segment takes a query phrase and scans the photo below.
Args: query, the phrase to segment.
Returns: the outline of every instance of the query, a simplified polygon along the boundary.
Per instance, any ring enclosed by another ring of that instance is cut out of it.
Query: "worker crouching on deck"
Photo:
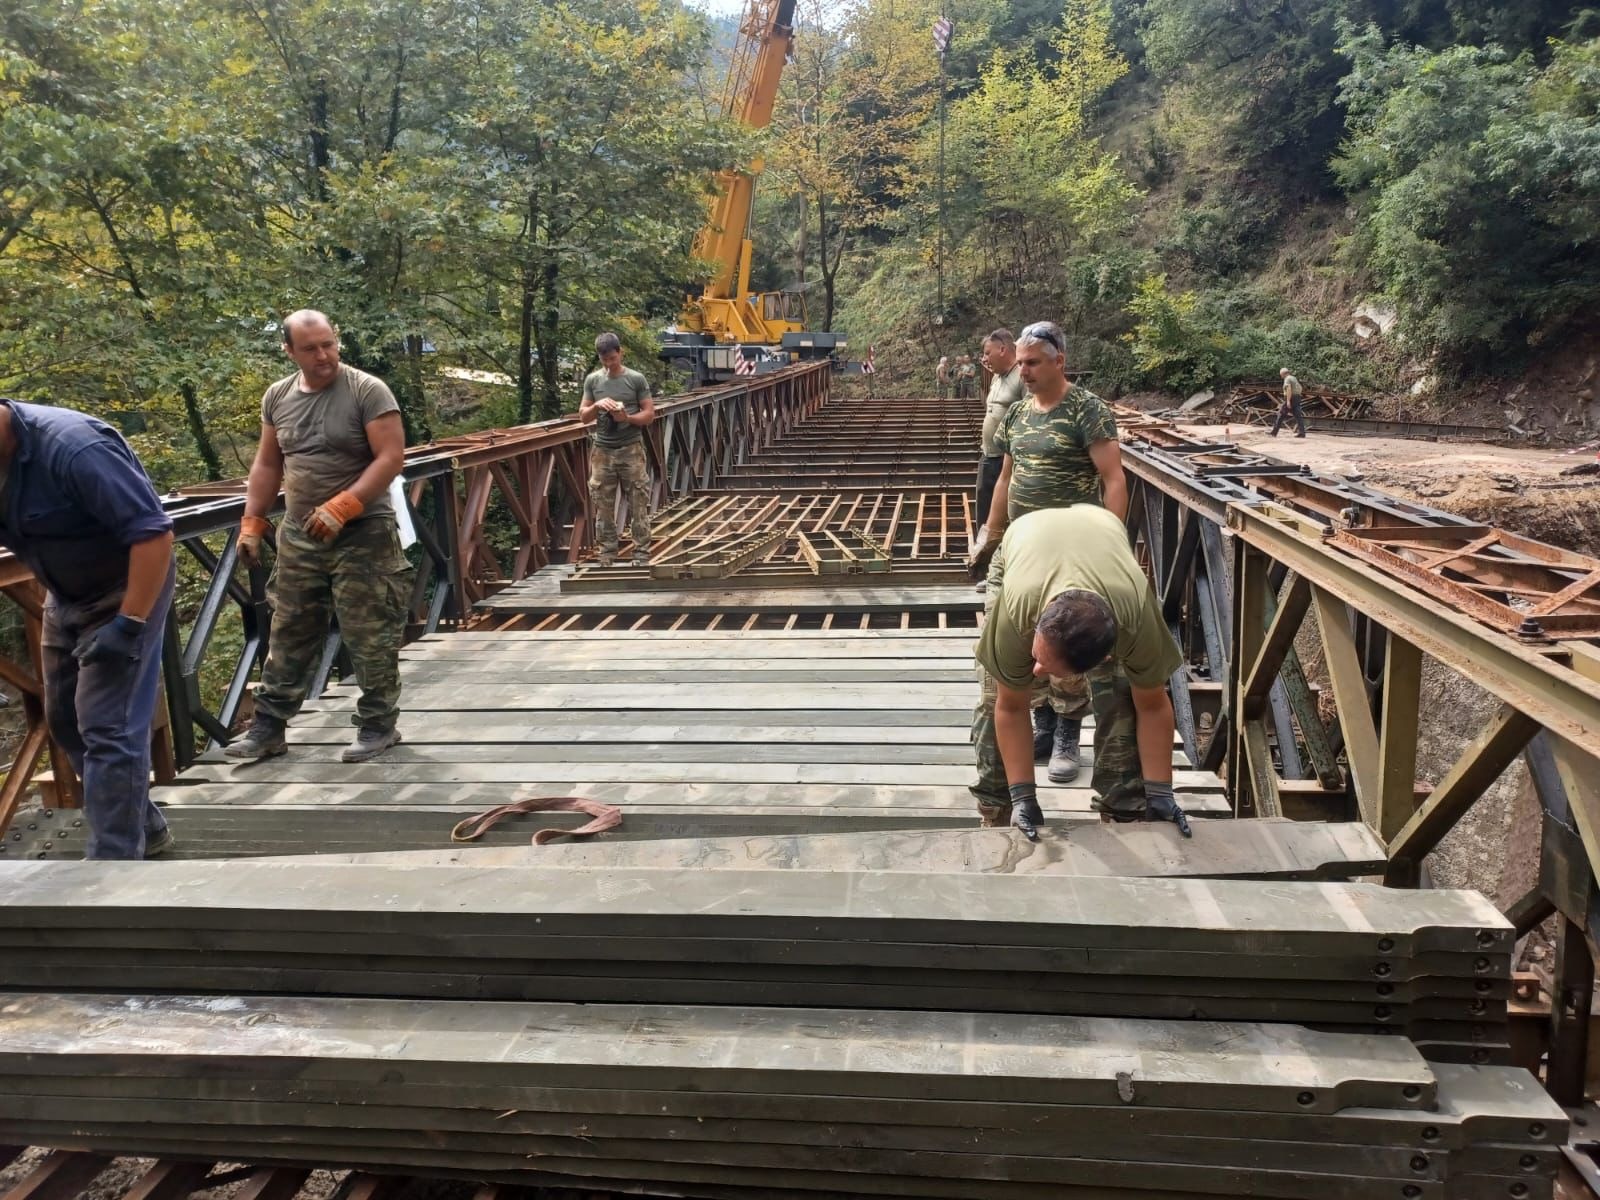
[[[1189,825],[1173,794],[1172,756],[1175,722],[1166,682],[1183,662],[1151,587],[1133,555],[1122,520],[1096,505],[1034,511],[1012,522],[990,565],[989,581],[993,604],[975,649],[981,690],[971,729],[979,781],[971,788],[986,826],[1014,824],[1032,841],[1044,819],[1037,799],[1030,710],[1034,694],[1052,677],[1087,680],[1094,717],[1093,807],[1108,821],[1172,820],[1187,837]]]
[[[84,813],[90,831],[84,855],[91,859],[135,860],[163,853],[173,843],[165,819],[149,799],[151,727],[159,694],[162,640],[175,586],[172,523],[132,450],[116,431],[103,422],[72,410],[0,400],[0,545],[12,550],[46,588],[42,643],[46,717],[50,731],[82,780]]]

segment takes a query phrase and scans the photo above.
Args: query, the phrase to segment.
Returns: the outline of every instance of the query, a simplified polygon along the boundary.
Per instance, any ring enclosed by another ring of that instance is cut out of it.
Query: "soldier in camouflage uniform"
[[[579,420],[593,424],[589,490],[600,565],[611,565],[619,550],[615,516],[618,490],[625,490],[629,502],[630,532],[634,545],[632,561],[635,566],[648,565],[651,534],[650,511],[650,479],[641,430],[654,420],[654,406],[649,383],[644,375],[623,365],[621,341],[615,333],[602,333],[595,342],[602,366],[585,377]]]
[[[994,435],[994,451],[1003,457],[983,535],[970,564],[975,574],[987,564],[1008,523],[1028,513],[1042,509],[1101,503],[1120,519],[1126,516],[1128,497],[1114,417],[1106,404],[1090,390],[1073,384],[1065,374],[1064,336],[1056,324],[1039,321],[1024,329],[1016,344],[1016,364],[1030,397],[1011,406]],[[1033,716],[1035,757],[1048,760],[1048,776],[1052,782],[1069,783],[1079,775],[1081,719],[1092,707],[1087,680],[1077,677],[1069,680],[1052,680],[1037,698]]]
[[[982,692],[972,728],[979,778],[973,789],[985,825],[1014,824],[1033,840],[1044,818],[1037,799],[1027,714],[1045,679],[1086,678],[1091,691],[1096,721],[1093,806],[1107,821],[1170,820],[1188,837],[1188,822],[1173,795],[1171,750],[1175,721],[1165,682],[1182,664],[1182,656],[1164,621],[1153,590],[1134,557],[1121,520],[1094,505],[1036,511],[1013,522],[990,564],[990,610],[975,650]]]
[[[398,659],[411,591],[411,569],[402,552],[389,488],[404,462],[404,433],[398,405],[383,381],[340,362],[337,330],[322,313],[303,309],[283,321],[284,349],[300,370],[268,388],[262,400],[262,437],[250,473],[239,541],[240,555],[248,566],[260,566],[262,537],[271,529],[267,517],[282,487],[287,511],[277,537],[277,558],[268,589],[273,611],[270,645],[250,731],[224,749],[230,759],[250,761],[287,753],[286,726],[303,704],[320,659],[332,616],[336,616],[344,646],[354,665],[361,692],[353,719],[359,731],[340,757],[347,762],[367,762],[402,740],[397,726],[401,688]]]

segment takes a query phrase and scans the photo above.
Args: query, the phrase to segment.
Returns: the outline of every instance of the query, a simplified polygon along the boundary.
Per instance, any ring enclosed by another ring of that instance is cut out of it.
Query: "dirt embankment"
[[[1344,477],[1393,494],[1574,551],[1600,556],[1600,476],[1563,476],[1564,470],[1594,460],[1594,452],[1476,444],[1440,443],[1393,438],[1338,436],[1312,432],[1303,440],[1285,433],[1276,438],[1257,426],[1190,426],[1198,435],[1227,439],[1240,447],[1311,466],[1314,470]]]

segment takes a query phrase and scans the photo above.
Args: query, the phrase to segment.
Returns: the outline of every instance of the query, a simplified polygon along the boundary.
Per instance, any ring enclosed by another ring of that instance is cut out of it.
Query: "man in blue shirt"
[[[47,591],[42,642],[46,714],[52,736],[65,751],[83,783],[83,804],[89,831],[86,857],[93,859],[140,859],[166,850],[173,842],[164,818],[149,798],[150,740],[160,677],[163,632],[175,585],[172,523],[132,450],[111,426],[75,411],[0,399],[0,542],[34,573]]]

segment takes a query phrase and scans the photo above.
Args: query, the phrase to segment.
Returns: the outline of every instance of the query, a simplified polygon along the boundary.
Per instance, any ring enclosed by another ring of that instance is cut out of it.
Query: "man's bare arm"
[[[274,426],[263,422],[260,441],[247,480],[245,516],[264,518],[275,504],[282,485],[284,470],[284,459]]]
[[[1089,448],[1089,456],[1099,475],[1102,485],[1104,507],[1122,520],[1126,520],[1129,501],[1129,492],[1121,457],[1120,444],[1118,440],[1111,438],[1094,441]]]

